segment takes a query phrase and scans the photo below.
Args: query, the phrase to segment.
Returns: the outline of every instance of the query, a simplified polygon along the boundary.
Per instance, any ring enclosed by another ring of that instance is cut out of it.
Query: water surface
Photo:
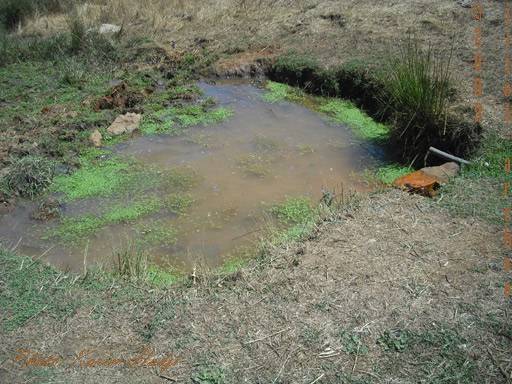
[[[223,123],[202,127],[193,127],[180,136],[157,135],[136,137],[113,148],[118,155],[134,157],[138,162],[163,170],[170,170],[178,167],[192,170],[198,177],[198,183],[189,192],[195,202],[185,216],[161,212],[146,217],[135,223],[107,226],[79,245],[62,244],[54,240],[43,240],[44,235],[55,222],[41,223],[31,219],[30,214],[36,206],[32,202],[21,202],[13,212],[0,217],[0,238],[7,244],[16,244],[20,253],[40,257],[64,269],[80,270],[85,262],[109,264],[114,249],[122,246],[127,240],[138,236],[133,227],[157,222],[176,231],[177,244],[153,244],[148,249],[156,262],[189,269],[199,262],[213,266],[221,264],[225,258],[236,253],[240,246],[250,246],[262,224],[262,218],[272,205],[289,197],[306,196],[317,202],[321,197],[323,190],[350,190],[365,191],[367,187],[358,174],[373,162],[374,149],[358,141],[346,127],[330,122],[324,117],[300,105],[287,102],[267,103],[262,99],[263,91],[247,83],[223,83],[214,85],[199,83],[206,96],[214,96],[218,104],[233,109],[234,115]],[[109,199],[88,199],[65,204],[64,215],[69,217],[98,211]]]

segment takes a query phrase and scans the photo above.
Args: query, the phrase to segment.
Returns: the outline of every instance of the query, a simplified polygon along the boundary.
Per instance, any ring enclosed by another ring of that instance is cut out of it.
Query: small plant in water
[[[260,156],[256,154],[249,154],[238,159],[238,165],[246,174],[250,176],[254,176],[262,178],[266,176],[270,173],[270,160],[264,156]]]
[[[264,136],[259,135],[254,138],[253,142],[256,149],[257,150],[261,152],[271,152],[277,150],[279,147],[279,143],[275,140],[271,138]]]
[[[127,245],[122,249],[116,250],[114,253],[116,272],[121,276],[130,279],[138,280],[146,278],[148,269],[148,258],[146,253],[139,247],[132,242],[130,240]]]

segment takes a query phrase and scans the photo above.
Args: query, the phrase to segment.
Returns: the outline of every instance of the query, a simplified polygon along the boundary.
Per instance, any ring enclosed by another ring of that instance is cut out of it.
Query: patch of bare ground
[[[46,372],[52,382],[80,383],[115,382],[165,383],[171,381],[192,383],[508,383],[512,372],[512,336],[511,301],[504,298],[503,287],[506,277],[501,268],[504,253],[499,229],[477,220],[452,217],[430,200],[395,190],[365,198],[324,221],[304,244],[270,250],[268,256],[227,277],[206,279],[157,294],[146,292],[143,299],[118,301],[113,287],[102,294],[113,304],[91,305],[63,323],[49,319],[35,319],[18,331],[2,335],[2,382],[19,382],[27,378],[27,369],[12,361],[16,348],[29,348],[45,354],[61,354],[70,358],[79,351],[90,348],[101,356],[130,356],[146,346],[178,357],[178,364],[165,373],[153,369],[60,367]]]

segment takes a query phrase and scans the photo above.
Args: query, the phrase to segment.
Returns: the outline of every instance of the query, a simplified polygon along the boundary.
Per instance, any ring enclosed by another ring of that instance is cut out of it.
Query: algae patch
[[[142,217],[158,211],[163,206],[160,200],[153,198],[147,198],[133,202],[128,205],[118,205],[111,208],[101,215],[94,215],[90,214],[78,217],[70,217],[62,219],[58,227],[48,233],[48,237],[56,237],[66,242],[75,242],[93,234],[103,227],[113,224],[132,222]]]
[[[283,101],[293,101],[297,102],[303,100],[304,96],[303,92],[297,88],[294,88],[288,85],[281,83],[271,81],[267,81],[266,86],[267,92],[263,95],[263,99],[267,102],[273,103]]]
[[[330,100],[319,107],[319,111],[325,113],[331,117],[337,122],[346,124],[353,130],[355,134],[361,138],[369,140],[381,140],[387,138],[389,135],[389,128],[385,125],[375,121],[365,113],[350,102],[341,100]]]
[[[143,244],[148,245],[155,245],[172,246],[176,244],[177,240],[177,230],[173,226],[166,222],[162,220],[157,220],[145,224],[141,224],[136,227],[136,231],[139,236],[138,241]]]
[[[265,84],[267,92],[263,95],[263,99],[268,102],[273,103],[281,101],[287,101],[299,103],[312,110],[326,114],[338,123],[347,124],[354,132],[358,137],[368,140],[382,140],[388,138],[390,132],[389,127],[384,124],[375,121],[363,111],[350,102],[345,100],[325,97],[307,95],[300,89],[285,84],[269,81]]]
[[[111,196],[134,181],[134,174],[130,172],[131,165],[129,162],[115,158],[103,160],[91,160],[84,157],[80,158],[81,167],[70,175],[61,175],[55,178],[53,188],[55,192],[63,193],[67,199],[73,200],[97,196]]]
[[[160,110],[146,116],[140,128],[143,133],[148,135],[153,134],[164,133],[174,135],[178,135],[182,133],[184,129],[192,126],[201,125],[206,125],[220,123],[233,115],[233,111],[227,108],[221,107],[213,109],[209,108],[205,102],[204,104],[182,105]]]

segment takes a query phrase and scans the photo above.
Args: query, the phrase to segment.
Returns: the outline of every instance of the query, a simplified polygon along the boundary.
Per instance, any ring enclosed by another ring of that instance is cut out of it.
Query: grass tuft
[[[383,90],[381,100],[382,105],[391,110],[391,141],[399,147],[399,153],[402,159],[409,162],[421,160],[431,146],[462,156],[469,152],[478,140],[480,128],[473,123],[465,122],[449,113],[450,99],[452,92],[450,67],[451,55],[446,58],[435,53],[434,48],[422,49],[417,41],[410,38],[403,43],[398,54],[388,59],[385,69],[382,73]]]
[[[44,265],[27,257],[19,256],[0,248],[0,269],[2,277],[2,288],[0,292],[0,323],[1,327],[7,331],[12,331],[24,325],[30,320],[44,313],[61,320],[75,312],[76,301],[69,298],[68,293],[73,284],[68,276],[62,276],[62,272],[58,272],[50,266]]]
[[[125,248],[115,251],[114,256],[116,262],[115,266],[117,274],[122,277],[132,280],[142,280],[147,277],[148,263],[148,255],[136,245],[130,242]]]
[[[281,223],[286,224],[297,224],[309,221],[314,215],[314,209],[312,205],[311,199],[304,197],[297,197],[293,198],[288,198],[283,202],[272,207],[271,212]]]
[[[138,242],[144,244],[153,245],[172,246],[176,244],[177,240],[177,230],[169,224],[164,221],[156,220],[158,221],[152,221],[151,223],[139,225],[136,229],[138,236]]]
[[[15,159],[9,168],[8,172],[3,177],[0,181],[2,185],[2,189],[8,193],[12,193],[24,197],[32,198],[36,196],[47,189],[51,183],[53,179],[55,171],[55,162],[44,157],[33,155],[29,155],[19,159]]]
[[[142,217],[158,211],[162,208],[162,202],[155,198],[147,198],[134,202],[130,205],[122,205],[114,206],[102,215],[95,215],[89,214],[84,216],[63,218],[57,228],[50,230],[47,237],[56,237],[65,242],[76,242],[93,234],[103,227],[108,225],[132,222]]]

